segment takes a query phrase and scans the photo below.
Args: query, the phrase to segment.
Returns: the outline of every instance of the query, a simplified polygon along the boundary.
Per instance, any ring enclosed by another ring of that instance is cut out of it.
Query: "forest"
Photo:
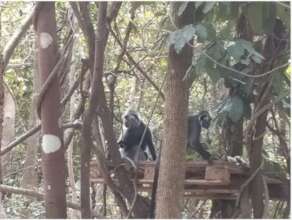
[[[290,1],[215,2],[117,1],[110,2],[92,1],[58,1],[54,2],[0,1],[0,198],[0,218],[87,218],[216,218],[290,218],[290,79],[291,75],[290,26]]]

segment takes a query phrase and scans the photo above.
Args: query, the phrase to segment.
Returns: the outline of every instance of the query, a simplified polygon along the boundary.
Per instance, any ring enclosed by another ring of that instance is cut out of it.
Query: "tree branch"
[[[163,92],[159,90],[159,88],[154,82],[141,67],[134,59],[126,49],[125,52],[125,53],[130,62],[135,66],[148,81],[159,93],[161,98],[164,100],[165,98]],[[109,26],[109,30],[113,36],[116,40],[120,47],[123,49],[123,45],[119,38],[118,38],[116,34],[111,27],[112,26]]]
[[[0,187],[0,191],[3,192],[17,194],[34,197],[35,198],[39,200],[43,200],[44,198],[44,194],[36,191],[22,188],[14,187],[6,185],[1,184]],[[80,210],[80,205],[75,203],[73,203],[69,201],[67,201],[67,206],[70,208]]]
[[[60,71],[59,71],[66,59],[66,56],[69,48],[70,48],[74,41],[74,39],[73,35],[71,35],[65,46],[63,50],[63,52],[58,61],[51,72],[46,80],[43,84],[41,89],[40,90],[38,97],[36,107],[37,105],[37,113],[39,118],[40,118],[40,114],[41,106],[43,99],[49,87],[55,78],[56,77],[57,77]]]
[[[25,18],[23,23],[20,27],[13,35],[10,39],[10,40],[6,45],[3,51],[3,56],[4,66],[3,71],[5,71],[5,69],[14,51],[14,50],[20,41],[20,40],[29,28],[32,23],[32,20],[35,14],[35,13],[39,8],[39,4],[37,4],[33,9],[29,15]]]

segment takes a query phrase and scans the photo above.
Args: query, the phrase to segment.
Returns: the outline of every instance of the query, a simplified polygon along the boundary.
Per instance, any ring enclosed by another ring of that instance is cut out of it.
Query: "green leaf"
[[[249,64],[250,60],[249,59],[250,56],[255,62],[260,63],[264,60],[264,57],[259,53],[255,50],[251,42],[241,39],[231,43],[231,46],[228,47],[227,50],[230,55],[231,56],[237,61],[238,61],[244,64]],[[244,55],[248,55],[247,57]],[[248,54],[245,53],[247,52]]]
[[[212,81],[214,83],[218,82],[219,78],[220,80],[221,75],[219,71],[217,69],[212,61],[208,60],[207,59],[206,66],[206,71],[208,75]]]
[[[206,28],[207,34],[207,38],[206,40],[212,41],[216,39],[216,31],[214,27],[211,23],[205,23],[202,25]]]
[[[187,25],[180,29],[175,31],[170,34],[169,39],[169,46],[174,45],[174,48],[177,53],[181,53],[180,52],[187,42],[189,42],[193,37],[196,31],[195,27],[192,25]]]
[[[207,59],[206,57],[201,55],[197,60],[195,64],[194,63],[196,73],[198,74],[202,74],[202,73],[206,72],[206,68],[204,67],[206,67]]]
[[[235,42],[231,44],[232,45],[227,48],[227,51],[230,55],[231,56],[237,61],[240,61],[241,57],[244,55],[245,49],[241,46],[243,45],[238,44],[238,42]]]
[[[249,65],[250,63],[250,59],[248,58],[244,59],[241,59],[240,62],[241,63],[245,65]]]
[[[288,79],[290,80],[291,76],[291,65],[289,65],[285,71],[283,73],[287,78]]]
[[[169,39],[169,46],[174,45],[174,49],[175,49],[177,53],[181,53],[180,52],[187,42],[188,42],[192,39],[194,35],[197,35],[199,41],[203,41],[207,39],[208,35],[207,30],[205,26],[201,24],[199,24],[195,26],[191,24],[185,26],[181,29],[175,31],[170,34]]]
[[[250,54],[252,54],[256,56],[260,59],[264,60],[265,58],[259,53],[255,50],[252,43],[248,41],[242,39],[237,42],[240,43],[244,49],[245,48]]]
[[[222,109],[221,112],[223,112],[227,113],[227,117],[233,121],[233,122],[237,122],[242,118],[244,110],[244,104],[241,98],[237,96],[232,96],[234,97],[229,97],[225,105]]]
[[[195,26],[196,32],[195,32],[198,38],[198,40],[203,41],[207,39],[207,35],[208,36],[206,27],[201,24],[199,24]]]
[[[255,55],[252,55],[251,58],[254,62],[258,64],[262,63],[262,59],[259,57]]]
[[[221,60],[222,58],[225,54],[226,53],[224,48],[223,46],[223,42],[221,41],[216,41],[214,45],[211,47],[207,49],[207,54],[216,60]]]

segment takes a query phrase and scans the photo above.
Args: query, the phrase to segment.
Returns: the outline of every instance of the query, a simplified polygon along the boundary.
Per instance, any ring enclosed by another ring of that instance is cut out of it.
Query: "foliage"
[[[237,96],[232,96],[234,97],[228,97],[224,103],[223,106],[218,113],[220,116],[221,114],[223,115],[230,119],[234,123],[239,121],[242,117],[244,113],[244,104],[241,98]]]
[[[152,117],[150,117],[158,92],[141,73],[137,66],[138,65],[160,89],[165,75],[168,70],[168,62],[167,57],[168,47],[172,46],[179,54],[186,44],[193,45],[194,53],[191,65],[185,74],[184,80],[192,83],[189,100],[189,112],[195,113],[208,108],[220,126],[212,125],[210,132],[212,141],[209,145],[210,151],[217,153],[223,147],[221,129],[225,121],[230,119],[233,123],[243,119],[249,119],[253,107],[252,100],[256,86],[260,79],[256,79],[246,76],[254,74],[251,70],[252,65],[261,65],[265,60],[262,52],[262,40],[270,33],[274,18],[279,17],[283,21],[288,32],[290,31],[290,9],[276,2],[195,2],[195,11],[196,19],[193,24],[175,30],[168,14],[169,3],[163,2],[140,3],[135,6],[135,19],[131,19],[130,12],[134,6],[132,2],[123,2],[117,18],[112,27],[123,43],[129,22],[133,24],[126,50],[137,64],[131,63],[127,55],[123,56],[117,74],[117,81],[115,87],[114,116],[114,128],[117,138],[121,132],[121,114],[133,104],[128,100],[133,100],[145,122],[151,119],[150,126],[158,143],[162,138],[162,131],[164,115],[164,102],[160,97]],[[30,120],[33,91],[33,75],[35,60],[35,40],[34,31],[30,29],[17,47],[5,73],[5,81],[13,92],[17,105],[17,123],[16,127],[17,135],[21,134],[32,126]],[[7,2],[0,3],[1,11],[1,48],[6,45],[17,28],[31,9],[32,3],[28,2]],[[23,196],[13,195],[9,198],[5,197],[4,205],[9,217],[14,218],[24,217],[29,218],[42,218],[44,213],[42,201],[34,201],[29,204]],[[287,69],[283,68],[272,73],[273,100],[277,103],[273,108],[282,107],[290,115],[290,87],[291,65]],[[22,176],[22,170],[25,158],[26,144],[22,144],[13,150],[9,171],[12,175],[5,176],[3,183],[19,187]],[[65,2],[56,2],[56,11],[58,30],[58,44],[62,46],[72,24],[67,20],[70,15],[70,5]],[[76,39],[73,52],[73,57],[70,74],[79,74],[80,68],[80,59],[87,56],[87,50],[86,39],[79,28],[75,26]],[[112,72],[116,67],[122,50],[114,37],[110,35],[106,51],[105,72]],[[284,167],[284,158],[279,152],[280,145],[273,134],[267,131],[264,145],[269,159]],[[248,18],[255,37],[253,41],[248,41],[237,37],[236,32],[237,17],[243,12]],[[76,132],[74,143],[74,169],[76,181],[80,180],[80,155],[79,132]],[[197,218],[207,217],[210,210],[210,203],[200,206],[202,211],[194,213]],[[97,12],[95,3],[89,3],[90,15],[95,29]],[[286,63],[290,57],[288,52],[275,62],[275,67]],[[177,15],[181,16],[189,3],[185,2],[180,4]],[[112,195],[109,195],[109,207],[115,207]],[[112,218],[120,218],[118,211],[114,210]],[[189,217],[194,216],[186,209],[183,216]],[[186,156],[191,159],[198,159],[198,154]],[[229,96],[229,90],[236,90],[236,94]],[[105,85],[107,98],[109,98],[109,88]],[[21,212],[26,209],[30,211],[25,215]],[[286,140],[290,128],[286,128]],[[205,133],[202,140],[208,142]],[[80,94],[76,92],[78,99]]]
[[[11,195],[11,199],[4,199],[6,200],[4,203],[4,208],[8,218],[16,219],[17,218],[44,218],[45,216],[45,211],[42,202],[38,201],[34,199],[31,201],[23,196],[19,195]]]

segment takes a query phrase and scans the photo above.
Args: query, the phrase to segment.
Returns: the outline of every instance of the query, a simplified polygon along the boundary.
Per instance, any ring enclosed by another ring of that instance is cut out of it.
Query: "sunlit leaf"
[[[242,98],[241,100],[238,96],[234,96],[230,98],[229,98],[226,104],[223,108],[223,109],[221,110],[226,112],[228,117],[234,122],[236,122],[240,120],[242,118],[243,114],[243,103]]]
[[[207,31],[206,27],[201,24],[199,24],[195,26],[195,32],[198,37],[199,40],[206,40],[208,35],[207,32]]]
[[[170,34],[169,39],[169,46],[174,45],[174,48],[177,53],[181,53],[180,52],[187,42],[189,42],[193,37],[196,32],[196,30],[194,26],[192,25],[187,25],[180,29],[175,31]]]
[[[284,72],[283,72],[286,77],[290,80],[291,74],[291,66],[290,64]]]

